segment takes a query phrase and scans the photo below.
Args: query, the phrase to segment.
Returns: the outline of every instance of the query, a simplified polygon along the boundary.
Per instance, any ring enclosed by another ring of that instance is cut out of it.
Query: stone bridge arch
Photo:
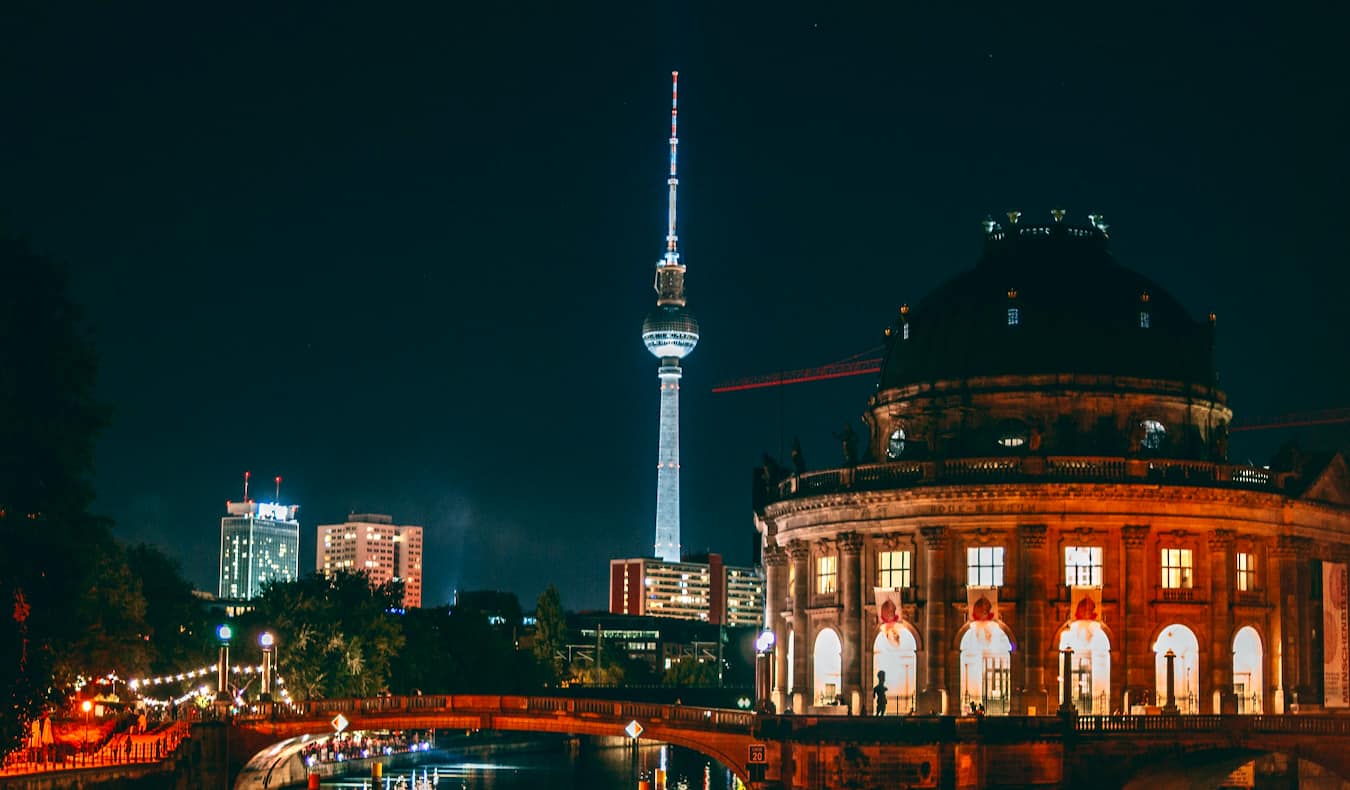
[[[687,748],[709,757],[733,771],[742,781],[748,781],[747,759],[754,713],[688,706],[547,697],[446,695],[310,701],[298,707],[275,706],[270,710],[236,720],[242,740],[253,744],[248,766],[251,783],[235,787],[259,788],[274,787],[304,779],[303,771],[296,780],[288,777],[297,769],[304,771],[297,754],[307,739],[332,733],[331,719],[340,713],[349,721],[348,729],[413,729],[484,730],[624,737],[624,728],[633,720],[643,726],[642,738]]]

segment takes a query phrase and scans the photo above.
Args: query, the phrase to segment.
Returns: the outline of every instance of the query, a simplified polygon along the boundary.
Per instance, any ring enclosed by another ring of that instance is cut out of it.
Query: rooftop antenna
[[[251,473],[247,470],[244,474],[244,478],[243,499],[246,504],[249,500],[248,497],[248,493],[249,481]]]
[[[280,505],[280,500],[279,491],[282,480],[282,476],[278,476],[275,478],[276,492],[275,497],[276,497],[274,501]]]
[[[678,265],[679,259],[676,230],[676,212],[678,179],[677,172],[678,120],[678,71],[672,71],[672,97],[670,151],[670,166],[669,179],[667,249],[665,255],[665,265],[670,266]]]

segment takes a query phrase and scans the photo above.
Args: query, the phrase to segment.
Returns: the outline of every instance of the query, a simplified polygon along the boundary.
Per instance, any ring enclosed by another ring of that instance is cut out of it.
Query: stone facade
[[[985,255],[976,270],[909,310],[889,330],[880,387],[863,414],[872,441],[865,462],[761,481],[754,521],[763,538],[767,575],[766,625],[777,635],[771,682],[776,706],[803,712],[873,712],[878,669],[887,666],[888,713],[954,713],[982,705],[989,714],[1049,713],[1067,704],[1082,712],[1151,711],[1165,704],[1166,651],[1172,650],[1176,705],[1184,713],[1316,710],[1322,705],[1321,563],[1350,560],[1350,472],[1339,454],[1266,468],[1227,464],[1227,437],[1232,414],[1211,370],[1215,319],[1192,323],[1171,299],[1108,259],[1104,227],[1070,228],[1060,214],[1053,226],[1000,228],[991,222]],[[1071,271],[1081,246],[1098,271],[1076,274],[1096,290],[1127,292],[1095,309],[1038,294],[1037,287]],[[1074,326],[1076,349],[1102,348],[1108,359],[1037,352],[1054,334],[1016,334],[1036,321]],[[989,347],[1006,348],[986,375],[965,368],[960,378],[922,378],[957,367],[934,354],[990,361]],[[882,589],[898,594],[900,623],[883,627],[878,600]],[[997,614],[988,620],[968,602],[995,595]],[[1171,342],[1190,360],[1149,362]],[[970,322],[978,310],[996,311],[985,325]],[[964,291],[1000,285],[998,298]],[[1110,354],[1120,355],[1122,374],[1112,375]],[[937,316],[966,316],[960,325]]]

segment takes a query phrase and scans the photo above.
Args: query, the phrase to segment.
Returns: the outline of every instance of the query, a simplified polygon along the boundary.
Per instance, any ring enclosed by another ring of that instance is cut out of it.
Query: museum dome
[[[878,384],[881,391],[919,383],[980,377],[1088,374],[1169,380],[1207,387],[1215,385],[1212,321],[1194,321],[1180,302],[1151,280],[1118,264],[1109,251],[1105,222],[1094,216],[1088,226],[1063,221],[1064,212],[1055,211],[1053,223],[1042,225],[1020,224],[1014,211],[1008,229],[986,219],[986,247],[975,268],[952,278],[913,307],[906,306],[888,332],[886,354]]]

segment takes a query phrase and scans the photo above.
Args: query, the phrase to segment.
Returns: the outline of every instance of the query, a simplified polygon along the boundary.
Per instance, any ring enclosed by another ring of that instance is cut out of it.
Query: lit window
[[[1192,587],[1192,551],[1188,549],[1162,549],[1162,587],[1169,589],[1188,589]]]
[[[967,585],[972,586],[1001,586],[1003,582],[1004,558],[1004,549],[1000,547],[971,547],[967,549],[968,573]]]
[[[907,322],[905,322],[902,327],[902,339],[907,341],[910,337],[910,324]]]
[[[1102,555],[1103,551],[1101,547],[1080,547],[1070,546],[1065,548],[1065,585],[1070,586],[1100,586],[1102,582]]]
[[[1146,329],[1150,328],[1150,313],[1146,311],[1139,311],[1139,327],[1142,329]]]
[[[1020,309],[1015,307],[1011,307],[1007,309],[1007,324],[1010,326],[1016,326],[1020,324]]]
[[[1006,449],[1016,449],[1024,446],[1028,440],[1029,432],[1026,425],[1016,420],[1007,420],[1000,424],[997,444]]]
[[[889,588],[909,588],[911,584],[911,551],[883,551],[877,553],[878,581],[878,586]]]
[[[834,594],[837,590],[837,577],[838,573],[837,562],[837,557],[831,555],[818,557],[817,588],[817,594]]]
[[[1141,441],[1141,445],[1144,449],[1151,450],[1157,450],[1161,448],[1166,438],[1167,431],[1165,426],[1159,421],[1150,419],[1142,422],[1143,435]]]
[[[1239,552],[1236,556],[1237,570],[1237,589],[1244,592],[1256,590],[1256,575],[1255,554]]]
[[[906,432],[901,428],[897,428],[889,435],[887,446],[887,457],[892,460],[898,459],[904,452],[906,440]]]

